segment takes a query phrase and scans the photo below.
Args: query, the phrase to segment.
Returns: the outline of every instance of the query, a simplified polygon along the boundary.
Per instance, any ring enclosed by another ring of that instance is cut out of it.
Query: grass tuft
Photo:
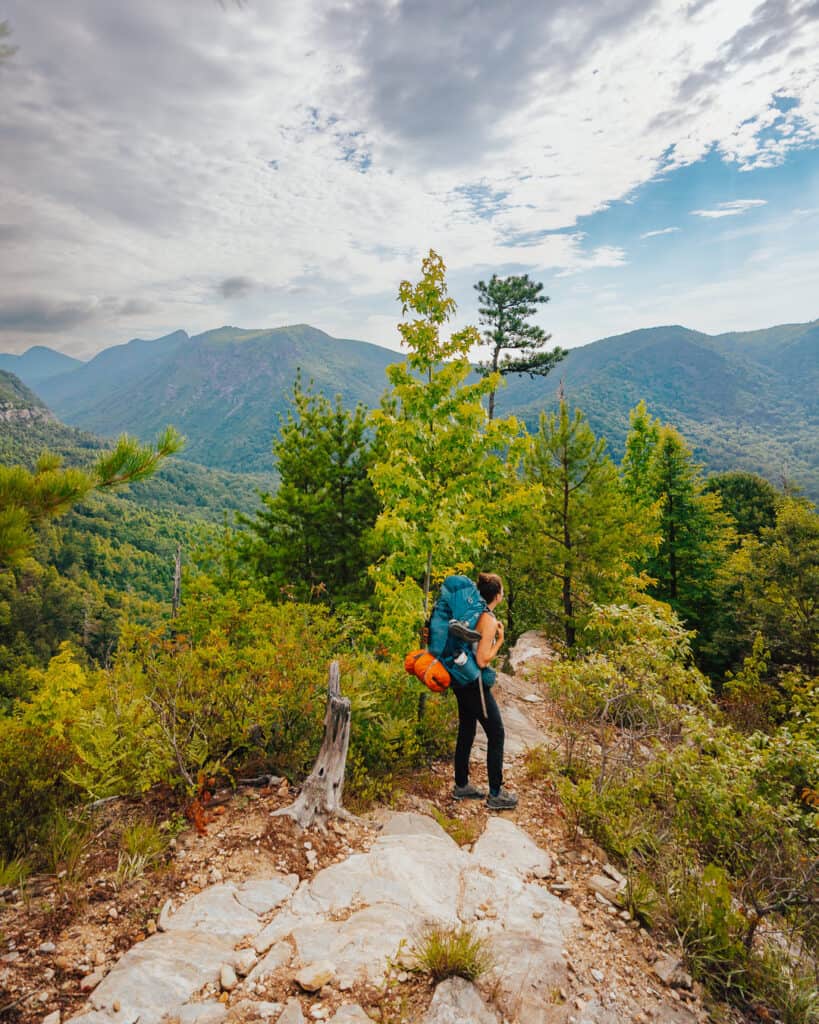
[[[0,889],[14,889],[19,887],[26,879],[30,873],[31,868],[28,862],[23,859],[12,859],[7,861],[2,857],[0,857]]]
[[[486,940],[474,934],[468,926],[445,927],[438,925],[430,925],[423,930],[410,949],[419,970],[429,974],[433,981],[437,983],[451,977],[460,977],[473,981],[490,969],[495,964],[490,948]]]
[[[459,846],[471,845],[477,840],[481,827],[480,820],[466,821],[456,817],[450,818],[436,808],[432,808],[432,815],[437,822]]]
[[[120,841],[120,849],[115,877],[115,883],[118,888],[140,877],[163,857],[168,847],[169,838],[155,823],[139,821],[124,828]]]

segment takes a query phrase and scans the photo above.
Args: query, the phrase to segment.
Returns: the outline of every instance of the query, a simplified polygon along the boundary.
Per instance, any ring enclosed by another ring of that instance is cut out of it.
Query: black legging
[[[452,688],[458,701],[459,723],[455,754],[455,782],[457,786],[465,786],[468,782],[470,754],[476,731],[476,725],[479,721],[487,737],[487,769],[490,791],[500,790],[502,783],[504,736],[504,729],[500,711],[490,690],[484,686],[484,694],[487,714],[484,718],[478,681],[464,686],[453,681]]]

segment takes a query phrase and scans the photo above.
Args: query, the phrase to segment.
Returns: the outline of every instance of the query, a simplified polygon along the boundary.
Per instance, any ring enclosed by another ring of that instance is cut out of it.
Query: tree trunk
[[[424,579],[423,600],[423,609],[424,621],[421,630],[420,642],[422,647],[427,647],[429,640],[427,625],[430,616],[429,605],[429,600],[431,588],[432,558],[432,552],[430,548],[427,555]],[[423,721],[427,700],[427,692],[425,689],[419,694],[417,716],[419,722]]]
[[[312,771],[303,785],[300,793],[294,803],[275,812],[273,816],[289,815],[304,829],[314,824],[323,829],[328,818],[333,815],[348,819],[353,817],[342,807],[342,797],[351,720],[351,707],[349,698],[341,697],[339,664],[334,660],[329,669],[328,696],[324,722],[324,733],[321,747]]]
[[[492,421],[494,417],[496,389],[494,389],[489,393],[488,400],[488,420]],[[500,350],[496,345],[493,354],[492,372],[497,373]]]
[[[573,614],[572,577],[570,573],[572,541],[569,528],[569,505],[570,495],[568,454],[564,446],[563,469],[563,510],[562,514],[563,538],[563,543],[565,550],[566,567],[562,580],[562,596],[565,631],[567,645],[570,649],[574,649],[576,638],[576,631]]]
[[[172,602],[172,617],[176,617],[178,613],[181,596],[181,545],[177,545],[174,567]]]

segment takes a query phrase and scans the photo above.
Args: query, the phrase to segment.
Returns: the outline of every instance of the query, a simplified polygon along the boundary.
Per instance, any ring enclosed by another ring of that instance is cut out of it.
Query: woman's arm
[[[476,628],[482,634],[475,655],[478,666],[484,669],[496,656],[504,641],[504,631],[502,623],[492,614],[488,612],[484,612],[479,619]]]

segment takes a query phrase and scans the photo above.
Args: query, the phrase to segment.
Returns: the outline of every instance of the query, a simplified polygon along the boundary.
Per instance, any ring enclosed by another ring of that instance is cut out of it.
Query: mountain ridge
[[[761,473],[778,482],[782,474],[795,478],[811,494],[819,496],[819,322],[785,324],[759,330],[711,335],[675,324],[626,332],[573,348],[549,378],[512,377],[498,392],[498,415],[514,413],[535,429],[541,412],[554,409],[559,379],[570,403],[583,409],[596,432],[606,437],[614,456],[620,456],[628,425],[628,410],[644,398],[652,414],[680,428],[710,470],[738,468]],[[403,354],[368,342],[336,338],[306,323],[287,327],[243,329],[227,325],[192,336],[180,330],[156,339],[133,339],[40,384],[36,390],[61,419],[107,437],[125,430],[147,440],[171,421],[188,437],[187,459],[232,470],[270,471],[270,448],[297,372],[329,396],[339,393],[346,404],[377,405],[386,388],[385,369]]]

